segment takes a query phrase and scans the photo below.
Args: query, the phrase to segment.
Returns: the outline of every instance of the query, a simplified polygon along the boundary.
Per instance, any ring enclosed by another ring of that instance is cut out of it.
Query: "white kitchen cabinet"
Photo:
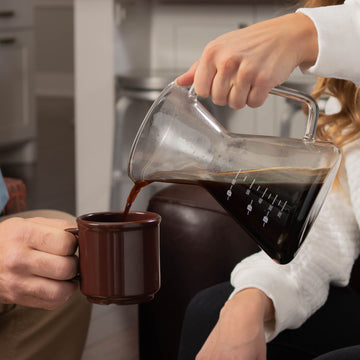
[[[160,3],[155,3],[153,9],[153,15],[151,33],[151,64],[152,68],[159,69],[183,70],[189,67],[201,54],[206,44],[211,40],[222,34],[236,29],[240,27],[248,26],[254,23],[255,6],[209,6],[205,8],[204,5],[193,5],[189,6],[179,5],[164,5]]]
[[[33,37],[32,2],[28,0],[18,0],[6,1],[2,0],[0,3],[0,110],[0,161],[3,163],[11,160],[20,162],[26,158],[16,159],[12,157],[12,152],[21,154],[23,149],[30,149],[29,144],[34,142],[36,130],[34,103],[34,41]],[[27,156],[27,161],[28,159],[33,156]]]
[[[0,0],[0,29],[29,28],[33,27],[32,0]]]
[[[1,111],[0,116],[0,142],[1,146],[14,144],[25,141],[34,136],[34,131],[32,89],[33,83],[32,76],[33,60],[33,40],[31,31],[22,31],[14,32],[0,31],[0,107]]]

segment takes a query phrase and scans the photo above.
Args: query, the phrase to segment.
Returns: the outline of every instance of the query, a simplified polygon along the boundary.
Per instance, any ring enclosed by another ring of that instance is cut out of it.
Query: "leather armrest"
[[[237,262],[252,253],[259,250],[257,246],[219,204],[201,187],[190,185],[171,185],[158,192],[151,198],[148,209],[161,215],[162,219],[160,232],[161,256],[161,289],[152,302],[140,305],[139,319],[140,323],[140,351],[141,359],[176,359],[177,348],[181,330],[182,319],[187,305],[191,298],[200,290],[215,284],[229,280],[231,271]]]

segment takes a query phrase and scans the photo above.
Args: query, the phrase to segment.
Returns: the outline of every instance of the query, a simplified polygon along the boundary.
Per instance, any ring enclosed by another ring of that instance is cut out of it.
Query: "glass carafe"
[[[196,184],[206,188],[209,192],[247,232],[270,257],[282,264],[290,262],[294,257],[309,231],[333,182],[339,166],[341,157],[339,149],[331,143],[314,140],[318,115],[318,108],[314,99],[310,96],[292,89],[277,86],[270,93],[300,101],[306,104],[309,110],[305,136],[301,139],[284,138],[268,136],[246,135],[230,133],[222,127],[198,100],[194,90],[178,86],[174,81],[166,87],[147,113],[134,141],[129,160],[128,169],[129,177],[136,183],[147,184],[153,182]]]

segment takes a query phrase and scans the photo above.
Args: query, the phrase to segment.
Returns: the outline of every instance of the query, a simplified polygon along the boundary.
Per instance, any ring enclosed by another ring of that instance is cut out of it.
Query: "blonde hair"
[[[323,96],[332,96],[337,98],[341,107],[340,111],[336,114],[328,115],[320,113],[317,131],[317,137],[322,140],[332,142],[341,148],[344,145],[360,137],[360,90],[350,81],[331,78],[318,78],[313,94],[314,99],[318,99]],[[306,0],[300,2],[300,6],[309,7],[316,7],[343,4],[344,0]]]

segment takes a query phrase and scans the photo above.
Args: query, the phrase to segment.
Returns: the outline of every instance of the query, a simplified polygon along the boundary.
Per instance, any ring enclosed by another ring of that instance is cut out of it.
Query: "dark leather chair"
[[[160,191],[151,198],[148,209],[160,214],[162,218],[160,234],[161,238],[161,288],[153,301],[139,306],[140,360],[172,360],[176,358],[183,316],[189,301],[200,290],[215,284],[228,280],[232,269],[236,263],[258,249],[254,243],[215,200],[202,188],[191,185],[172,185]]]
[[[229,280],[232,269],[243,258],[258,250],[257,246],[226,212],[203,188],[191,185],[170,185],[157,193],[151,198],[148,209],[160,214],[162,218],[161,227],[161,288],[153,301],[139,305],[139,324],[140,360],[176,360],[183,318],[188,303],[197,292],[212,285]],[[355,286],[360,284],[360,266],[356,264],[353,271],[352,282]]]

